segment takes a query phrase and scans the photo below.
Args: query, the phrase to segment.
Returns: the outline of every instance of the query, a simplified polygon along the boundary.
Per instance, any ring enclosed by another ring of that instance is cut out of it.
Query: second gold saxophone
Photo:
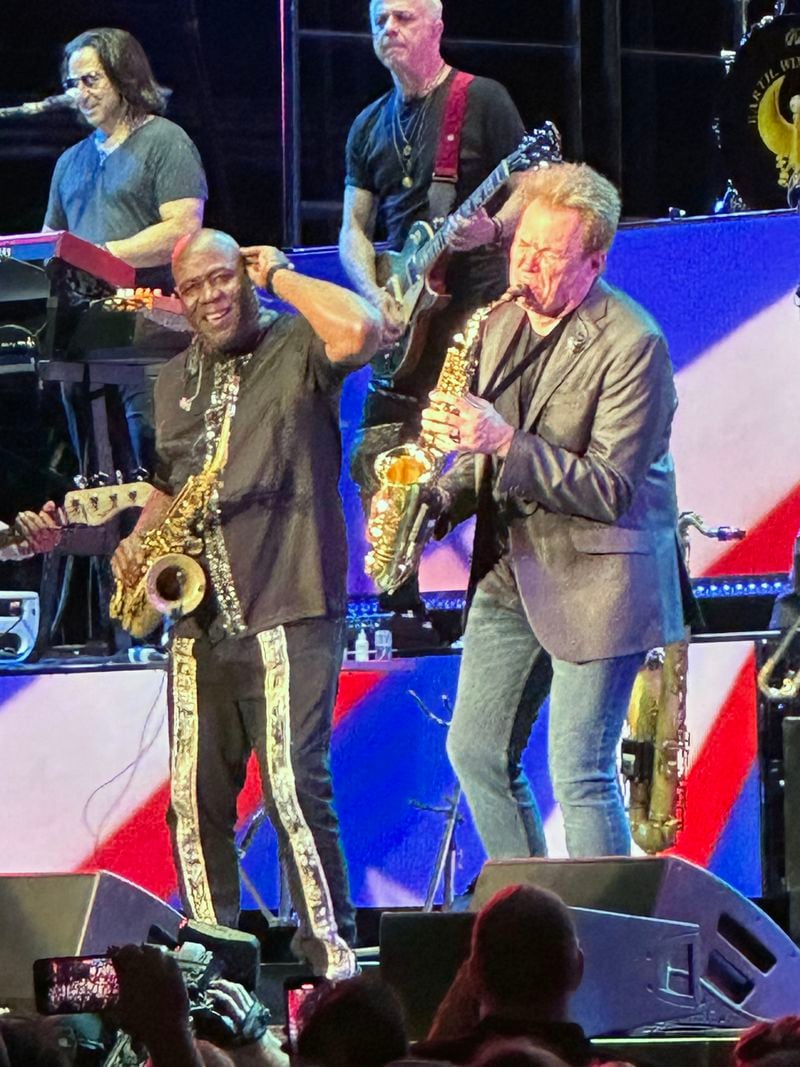
[[[145,562],[133,582],[118,578],[110,604],[110,616],[119,620],[124,629],[139,640],[150,635],[165,617],[175,620],[197,609],[205,594],[207,577],[196,557],[202,553],[204,545],[202,531],[209,512],[211,496],[227,458],[232,414],[230,406],[224,417],[215,451],[201,471],[189,477],[183,487],[173,500],[162,522],[142,535],[141,546]]]
[[[365,571],[382,591],[393,592],[417,570],[423,551],[431,532],[433,522],[425,491],[436,485],[447,456],[439,451],[423,431],[416,441],[400,445],[380,454],[375,461],[375,473],[380,486],[373,497],[367,528],[367,538],[372,546],[365,560]],[[478,352],[483,323],[497,305],[511,297],[506,294],[499,300],[478,309],[471,315],[462,333],[456,334],[446,354],[436,389],[459,399],[468,392],[478,361]]]

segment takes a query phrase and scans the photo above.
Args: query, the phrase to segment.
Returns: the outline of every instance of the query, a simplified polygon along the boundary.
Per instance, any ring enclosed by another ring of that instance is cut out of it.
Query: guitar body
[[[514,153],[500,162],[468,199],[435,230],[428,222],[418,221],[412,225],[403,248],[399,253],[384,252],[376,259],[376,275],[378,283],[397,301],[405,332],[391,347],[378,353],[372,360],[377,377],[393,382],[408,378],[418,366],[424,348],[427,331],[427,320],[449,300],[441,284],[448,251],[448,236],[454,224],[471,218],[490,200],[511,174],[560,160],[560,135],[552,122],[546,122],[524,138]]]
[[[379,352],[373,360],[381,370],[381,376],[398,382],[412,374],[418,365],[424,350],[430,316],[444,308],[451,299],[442,287],[443,259],[438,259],[437,270],[426,272],[418,270],[416,255],[434,239],[435,232],[427,222],[420,221],[413,224],[401,252],[385,251],[376,258],[377,282],[394,297],[401,309],[400,313],[406,329],[393,345]]]

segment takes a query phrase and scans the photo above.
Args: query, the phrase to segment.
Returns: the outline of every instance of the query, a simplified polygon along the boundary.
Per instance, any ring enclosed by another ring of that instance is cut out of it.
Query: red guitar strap
[[[455,184],[458,178],[458,170],[461,136],[467,105],[467,90],[475,76],[458,70],[451,83],[445,108],[434,167],[433,181],[449,182]]]
[[[458,179],[461,135],[467,104],[467,90],[474,76],[458,70],[452,80],[448,91],[434,166],[433,176],[429,192],[430,219],[445,218],[455,206],[455,185]]]
[[[429,190],[429,216],[430,220],[443,219],[455,208],[456,184],[458,179],[461,137],[467,105],[467,90],[475,76],[458,70],[450,83],[446,101],[435,161],[432,181]],[[434,289],[443,288],[443,277],[446,266],[446,259],[434,267],[429,282]]]

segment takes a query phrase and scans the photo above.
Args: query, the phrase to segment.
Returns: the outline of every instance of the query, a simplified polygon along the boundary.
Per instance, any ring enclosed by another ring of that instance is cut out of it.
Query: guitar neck
[[[506,181],[511,173],[508,161],[504,159],[457,209],[449,216],[449,220],[462,220],[470,217],[491,198]],[[423,273],[427,272],[444,251],[447,245],[447,224],[441,226],[432,239],[421,248],[416,258],[418,270]]]

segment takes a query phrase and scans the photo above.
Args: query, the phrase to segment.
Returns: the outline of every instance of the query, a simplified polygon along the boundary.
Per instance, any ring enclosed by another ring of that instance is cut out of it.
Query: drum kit
[[[717,128],[719,144],[727,168],[731,186],[737,195],[730,198],[738,207],[750,210],[765,210],[789,207],[800,208],[800,11],[790,11],[790,3],[776,3],[775,14],[765,16],[747,28],[737,52],[723,54],[727,68],[720,95]]]

